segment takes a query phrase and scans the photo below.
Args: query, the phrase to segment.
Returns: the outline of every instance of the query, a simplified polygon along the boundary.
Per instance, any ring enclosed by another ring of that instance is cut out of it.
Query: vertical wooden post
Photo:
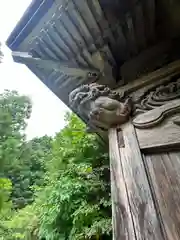
[[[136,239],[134,233],[133,224],[130,211],[130,207],[129,207],[127,191],[121,165],[120,158],[119,148],[118,133],[116,128],[111,128],[109,131],[109,148],[110,160],[111,182],[111,187],[112,209],[112,214],[113,236],[113,240],[134,240]]]
[[[112,208],[113,226],[113,239],[116,240],[135,240],[160,240],[164,239],[162,233],[153,200],[142,157],[136,136],[134,128],[130,121],[120,126],[122,130],[118,128],[109,129],[109,147],[110,155],[111,177]]]

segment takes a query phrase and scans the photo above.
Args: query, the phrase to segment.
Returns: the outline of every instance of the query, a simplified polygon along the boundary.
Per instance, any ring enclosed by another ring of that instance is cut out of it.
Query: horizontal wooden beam
[[[26,52],[13,52],[12,54],[14,61],[19,63],[26,64],[30,65],[29,64],[41,66],[42,68],[49,69],[54,69],[55,71],[59,71],[65,73],[63,74],[76,77],[93,78],[98,78],[100,74],[100,71],[93,69],[86,68],[75,66],[73,63],[64,61],[59,61],[48,59],[35,58]]]

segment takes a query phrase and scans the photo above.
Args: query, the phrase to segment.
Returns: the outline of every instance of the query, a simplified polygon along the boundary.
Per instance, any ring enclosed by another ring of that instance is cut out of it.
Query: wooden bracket
[[[101,74],[100,75],[99,79],[98,79],[97,83],[105,85],[108,85],[110,87],[115,87],[116,85],[116,77],[114,76],[113,69],[113,65],[109,62],[107,58],[103,52],[97,51],[99,52],[94,53],[92,56],[93,61],[99,70]]]
[[[50,59],[46,59],[36,58],[26,52],[13,52],[12,55],[14,60],[19,63],[26,64],[30,64],[39,66],[46,69],[53,69],[57,71],[63,72],[64,74],[75,77],[94,78],[95,80],[99,78],[101,74],[97,69],[86,68],[80,67],[75,66],[72,62],[64,61],[58,61]]]

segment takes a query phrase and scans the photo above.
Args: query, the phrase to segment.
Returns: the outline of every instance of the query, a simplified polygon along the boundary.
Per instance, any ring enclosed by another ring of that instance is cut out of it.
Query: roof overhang
[[[104,29],[99,26],[98,19],[95,15],[100,17],[103,13],[101,8],[97,1],[93,1],[91,8],[86,1],[71,1],[39,0],[35,0],[31,4],[7,40],[7,45],[13,52],[13,60],[24,64],[68,106],[68,96],[71,91],[83,83],[88,83],[96,80],[103,75],[103,64],[99,58],[104,52],[106,60],[113,67],[115,63],[110,47],[104,39],[105,35]],[[107,25],[106,34],[112,35]]]
[[[7,40],[7,45],[13,52],[14,61],[23,63],[49,88],[69,107],[68,96],[71,91],[82,84],[89,83],[95,81],[116,87],[117,81],[124,83],[122,74],[125,70],[124,76],[132,70],[137,58],[145,51],[145,56],[148,49],[160,42],[164,35],[158,36],[159,29],[163,29],[162,24],[165,22],[163,18],[160,19],[156,16],[159,10],[166,12],[168,0],[159,0],[158,3],[154,0],[136,1],[122,0],[120,1],[114,0],[33,0]],[[144,56],[141,56],[139,61],[141,66],[144,62]],[[156,54],[153,55],[150,49],[151,62],[153,58],[157,58]],[[170,20],[171,13],[165,18]],[[136,74],[131,74],[131,80]],[[155,47],[154,53],[158,52]],[[138,66],[136,71],[140,72]],[[118,73],[121,68],[121,74]],[[167,25],[173,21],[169,21]],[[149,63],[149,58],[146,62]]]

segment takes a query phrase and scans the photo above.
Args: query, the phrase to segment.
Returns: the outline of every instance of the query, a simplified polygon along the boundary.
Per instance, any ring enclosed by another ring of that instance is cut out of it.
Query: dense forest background
[[[66,126],[53,138],[46,136],[26,141],[25,131],[26,125],[31,113],[31,101],[25,96],[20,96],[16,91],[5,91],[0,97],[0,220],[0,240],[14,240],[19,239],[34,240],[38,239],[43,240],[61,240],[112,239],[111,232],[111,210],[109,169],[108,156],[106,149],[98,140],[97,136],[86,134],[84,123],[73,114],[67,113],[65,117],[66,122]]]

